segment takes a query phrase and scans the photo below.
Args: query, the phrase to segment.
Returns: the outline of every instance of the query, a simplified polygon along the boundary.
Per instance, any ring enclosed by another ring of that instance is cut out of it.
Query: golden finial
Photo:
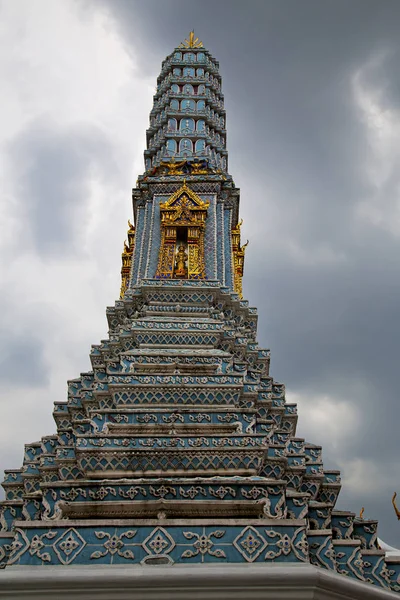
[[[241,219],[237,224],[236,226],[232,227],[232,232],[238,234],[240,237],[240,232],[242,224],[243,224],[243,219]]]
[[[128,244],[126,240],[124,242],[124,249],[121,256],[122,262],[121,275],[121,279],[120,300],[124,297],[125,292],[129,285],[129,280],[132,262],[132,257],[134,248],[135,232],[135,228],[133,224],[128,219]]]
[[[195,37],[194,30],[192,30],[189,35],[189,39],[185,39],[179,46],[181,48],[202,48],[204,44],[200,41],[198,37]]]
[[[392,498],[392,503],[398,520],[400,520],[400,511],[397,506],[395,500],[397,496],[397,494],[395,491]]]
[[[361,519],[363,519],[363,517],[365,509],[366,508],[362,507],[360,512],[359,517]]]

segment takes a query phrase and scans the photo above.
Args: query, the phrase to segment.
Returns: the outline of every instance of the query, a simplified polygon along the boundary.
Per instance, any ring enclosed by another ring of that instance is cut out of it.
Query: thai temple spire
[[[245,249],[240,237],[239,194],[228,171],[226,120],[219,65],[193,32],[163,61],[150,116],[144,171],[133,190],[133,225],[130,221],[122,255],[120,299],[107,309],[109,336],[90,350],[91,370],[69,381],[67,400],[53,403],[57,433],[25,445],[23,466],[5,471],[4,489],[7,497],[0,505],[0,564],[9,570],[16,566],[79,565],[223,564],[309,564],[331,573],[389,590],[399,592],[400,558],[387,557],[377,544],[377,521],[334,508],[342,485],[339,471],[324,467],[321,447],[296,435],[297,405],[286,402],[284,385],[275,381],[270,373],[270,351],[259,347],[257,337],[257,310],[241,297]]]

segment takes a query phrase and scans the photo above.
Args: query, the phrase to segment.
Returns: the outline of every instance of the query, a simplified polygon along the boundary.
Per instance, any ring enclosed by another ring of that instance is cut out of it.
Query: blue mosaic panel
[[[0,532],[0,569],[5,567],[11,550],[13,539],[13,534],[4,532]]]
[[[46,515],[47,519],[55,509],[55,503],[59,501],[104,501],[117,503],[130,501],[157,500],[161,498],[165,500],[211,500],[216,503],[216,508],[233,499],[258,501],[263,506],[264,514],[268,512],[271,518],[282,516],[284,503],[284,489],[282,484],[271,485],[269,481],[262,481],[257,477],[247,477],[242,484],[238,478],[225,480],[212,478],[208,484],[204,482],[200,484],[196,479],[176,478],[169,480],[169,485],[153,479],[131,483],[121,483],[109,485],[87,484],[87,482],[72,486],[66,486],[45,490],[46,502],[50,507]]]
[[[254,526],[231,526],[222,524],[211,526],[124,526],[56,527],[16,529],[16,536],[9,560],[9,564],[29,565],[114,564],[150,563],[152,559],[163,558],[165,564],[182,563],[244,563],[277,561],[278,562],[307,562],[307,543],[304,526],[283,526],[271,527],[258,524]]]
[[[152,407],[151,411],[141,412],[124,412],[121,410],[105,413],[95,413],[92,417],[91,423],[94,428],[99,431],[104,428],[106,423],[111,424],[122,422],[127,425],[140,425],[148,423],[161,424],[161,425],[179,423],[192,424],[205,424],[226,425],[233,424],[238,428],[239,424],[244,431],[252,422],[254,413],[229,412],[215,411],[211,413],[201,412],[201,409],[193,409],[190,413],[186,412],[183,413],[177,412],[173,409]],[[234,396],[231,390],[228,391],[234,399],[240,395]],[[129,399],[130,395],[126,392],[125,401]],[[209,389],[205,391],[209,394]],[[87,426],[89,431],[89,423]],[[212,400],[217,396],[215,395]]]
[[[390,586],[392,591],[396,592],[400,592],[400,560],[396,557],[388,557],[387,562],[388,573],[390,580]]]
[[[308,537],[309,549],[309,555],[311,564],[331,570],[335,570],[335,554],[333,546],[331,534],[318,531],[318,535],[313,535],[313,532],[309,533]]]
[[[361,542],[361,547],[365,549],[376,549],[377,539],[377,532],[378,522],[369,520],[361,521],[357,519],[354,523],[353,530],[353,535],[355,539],[359,539]]]
[[[210,203],[207,214],[207,218],[206,227],[204,247],[205,259],[206,275],[207,279],[217,279],[217,259],[216,254],[217,240],[216,217],[216,195],[199,195],[201,199]]]
[[[155,211],[156,213],[154,202],[148,202],[145,207],[144,228],[141,249],[140,263],[139,265],[138,276],[139,280],[146,276],[146,271],[149,253],[152,247],[152,240],[154,229],[153,223],[154,215]]]
[[[363,559],[363,567],[364,579],[368,582],[384,588],[390,588],[390,575],[385,562],[385,552],[381,550],[376,550],[362,553]]]
[[[333,546],[334,546],[337,569],[339,573],[359,580],[363,580],[363,562],[360,550],[360,543],[352,540],[333,540]]]
[[[224,246],[224,241],[223,210],[223,204],[218,202],[216,213],[216,220],[217,242],[216,246],[217,250],[217,277],[221,284],[225,286],[225,266],[223,246]]]
[[[225,275],[225,279],[224,284],[232,290],[234,289],[233,280],[232,248],[231,242],[232,242],[231,234],[232,228],[232,211],[225,208],[224,213],[224,253]]]
[[[161,239],[160,206],[160,204],[166,202],[170,196],[167,195],[153,195],[152,210],[150,223],[151,233],[151,243],[146,266],[145,277],[150,278],[155,277],[158,264],[159,251],[160,247]]]
[[[22,506],[16,505],[12,502],[8,505],[6,500],[0,508],[0,519],[1,531],[11,531],[15,519],[21,518],[22,512]],[[21,491],[21,496],[22,498],[23,489]]]
[[[331,519],[331,526],[335,539],[351,539],[354,528],[354,513],[349,513],[347,514],[342,512],[338,513],[333,512]]]
[[[144,231],[145,209],[142,207],[138,207],[137,211],[136,220],[136,225],[135,244],[132,261],[132,268],[130,280],[130,287],[136,284],[138,280],[139,267],[140,265]]]

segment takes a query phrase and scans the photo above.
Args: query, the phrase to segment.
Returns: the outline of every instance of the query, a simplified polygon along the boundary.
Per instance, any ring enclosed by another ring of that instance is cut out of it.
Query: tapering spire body
[[[145,152],[145,172],[138,180],[138,186],[133,192],[133,199],[136,229],[135,244],[130,263],[130,277],[123,276],[122,289],[124,294],[147,279],[213,280],[242,296],[242,283],[244,252],[240,242],[239,205],[239,192],[228,173],[224,101],[218,63],[192,32],[188,38],[165,59],[159,76],[147,137],[147,148]],[[128,260],[124,254],[123,262]]]
[[[227,160],[224,100],[221,90],[221,77],[219,73],[219,64],[204,47],[176,48],[176,50],[162,63],[162,69],[157,81],[157,90],[155,95],[153,108],[150,114],[150,127],[147,131],[147,148],[145,152],[145,171],[160,165],[162,161],[174,159],[178,161],[207,160],[209,165],[226,173],[227,169]]]

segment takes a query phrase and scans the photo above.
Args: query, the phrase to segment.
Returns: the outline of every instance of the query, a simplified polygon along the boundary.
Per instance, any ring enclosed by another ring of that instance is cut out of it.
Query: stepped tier
[[[145,562],[157,559],[166,562],[205,562],[304,561],[391,589],[396,589],[398,562],[388,564],[376,541],[377,522],[356,519],[354,514],[334,511],[341,485],[339,472],[324,469],[321,447],[296,437],[297,407],[285,401],[285,386],[274,381],[269,372],[269,351],[260,349],[256,341],[257,313],[248,303],[214,282],[182,281],[164,282],[161,289],[158,280],[146,280],[108,310],[109,338],[90,351],[93,370],[68,383],[68,401],[55,403],[54,414],[58,433],[26,446],[23,469],[5,472],[6,499],[1,505],[1,546],[4,560],[11,564],[47,564]]]

